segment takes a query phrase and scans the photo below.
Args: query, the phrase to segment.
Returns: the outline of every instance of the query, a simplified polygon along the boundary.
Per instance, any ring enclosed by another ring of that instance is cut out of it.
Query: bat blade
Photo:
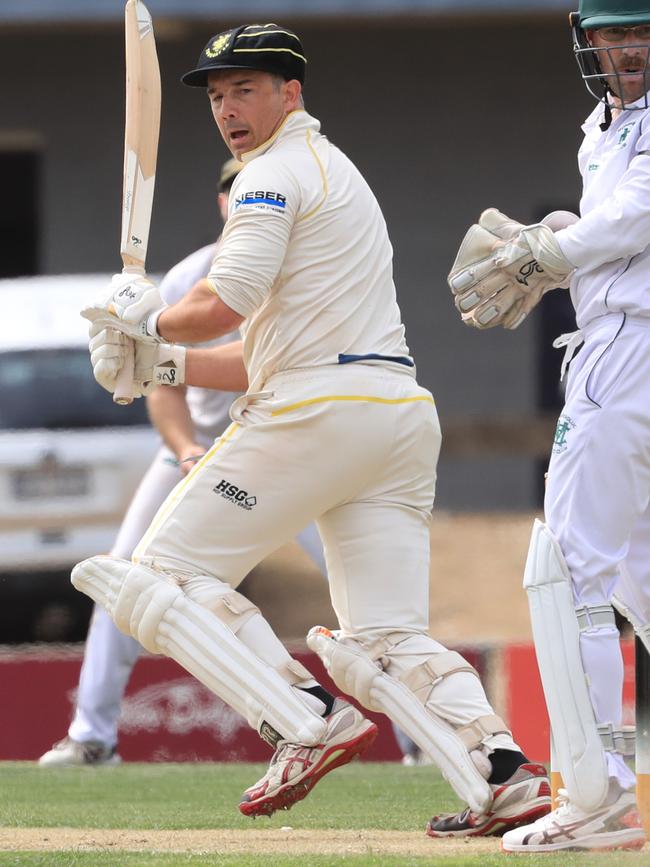
[[[144,274],[153,201],[160,122],[161,94],[160,74],[151,16],[144,3],[139,0],[127,0],[125,8],[126,84],[126,109],[121,236],[120,251],[124,272]],[[120,372],[114,395],[115,402],[125,404],[132,403],[133,358],[130,352],[129,359]]]
[[[144,268],[146,257],[152,208],[160,123],[161,89],[160,75],[151,16],[142,0],[128,0],[125,9],[126,79],[126,109],[121,252],[125,267]]]

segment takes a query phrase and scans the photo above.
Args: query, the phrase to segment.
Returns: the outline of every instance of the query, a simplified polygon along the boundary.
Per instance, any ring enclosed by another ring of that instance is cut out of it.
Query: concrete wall
[[[537,218],[542,210],[575,204],[580,191],[574,155],[580,139],[580,122],[593,105],[578,76],[563,15],[472,23],[470,19],[299,24],[309,61],[306,95],[308,109],[322,120],[325,133],[352,157],[375,189],[387,219],[395,250],[395,274],[410,345],[416,357],[421,381],[435,392],[442,421],[486,416],[519,417],[536,411],[538,331],[534,316],[516,333],[470,331],[459,323],[444,280],[463,232],[485,206],[495,205],[525,222]],[[44,273],[115,270],[118,266],[123,120],[123,36],[118,26],[72,28],[0,29],[1,145],[17,134],[30,135],[43,144],[40,269]],[[208,37],[234,22],[216,20],[211,28],[190,24],[160,28],[159,52],[163,78],[163,119],[149,262],[151,271],[160,271],[215,234],[216,218],[212,198],[218,168],[226,153],[210,117],[204,94],[180,86],[179,75],[192,66]],[[494,459],[447,458],[443,450],[439,483],[439,505],[450,508],[528,508],[535,504],[537,465],[531,458],[506,454]]]

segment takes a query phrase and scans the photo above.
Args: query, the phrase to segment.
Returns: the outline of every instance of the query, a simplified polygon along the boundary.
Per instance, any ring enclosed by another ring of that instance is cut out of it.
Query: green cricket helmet
[[[581,0],[578,13],[573,13],[579,17],[579,26],[583,30],[614,26],[635,26],[639,24],[650,23],[650,0]]]
[[[572,29],[574,53],[583,79],[590,94],[609,108],[610,103],[609,96],[621,92],[619,72],[604,73],[599,59],[604,53],[620,47],[620,44],[612,42],[612,48],[595,48],[591,45],[586,31],[612,27],[633,27],[644,24],[650,24],[650,0],[580,0],[578,11],[570,14],[570,22]],[[644,75],[646,79],[645,98],[643,105],[633,106],[622,104],[622,108],[648,108],[648,93],[650,86],[650,46],[642,44],[646,59]]]

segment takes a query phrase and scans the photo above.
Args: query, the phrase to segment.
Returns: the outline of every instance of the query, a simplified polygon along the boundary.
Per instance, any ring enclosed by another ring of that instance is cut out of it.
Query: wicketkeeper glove
[[[569,277],[575,268],[565,257],[555,237],[553,229],[545,223],[554,215],[550,215],[541,223],[528,226],[518,223],[495,209],[488,209],[482,213],[478,223],[470,227],[463,240],[448,278],[448,283],[455,297],[455,304],[466,324],[482,329],[500,325],[509,329],[517,328],[548,290],[567,286]]]
[[[135,357],[133,384],[133,397],[138,398],[148,394],[158,385],[178,386],[184,383],[186,347],[170,344],[134,341],[123,333],[112,328],[105,329],[98,322],[91,325],[89,346],[94,375],[97,382],[109,392],[114,393],[118,375],[126,360],[129,350],[129,344],[134,343]]]
[[[157,322],[160,315],[167,306],[163,301],[155,284],[143,274],[132,274],[123,272],[113,276],[108,287],[92,304],[81,311],[83,317],[105,328],[116,329],[134,339],[158,341],[162,340],[157,330]]]

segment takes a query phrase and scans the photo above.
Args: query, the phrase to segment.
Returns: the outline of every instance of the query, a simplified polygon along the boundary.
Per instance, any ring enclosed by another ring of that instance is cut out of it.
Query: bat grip
[[[130,405],[133,401],[133,384],[135,353],[135,347],[133,339],[128,339],[127,344],[127,351],[124,363],[117,377],[115,390],[113,396],[113,400],[116,404],[123,405]]]

